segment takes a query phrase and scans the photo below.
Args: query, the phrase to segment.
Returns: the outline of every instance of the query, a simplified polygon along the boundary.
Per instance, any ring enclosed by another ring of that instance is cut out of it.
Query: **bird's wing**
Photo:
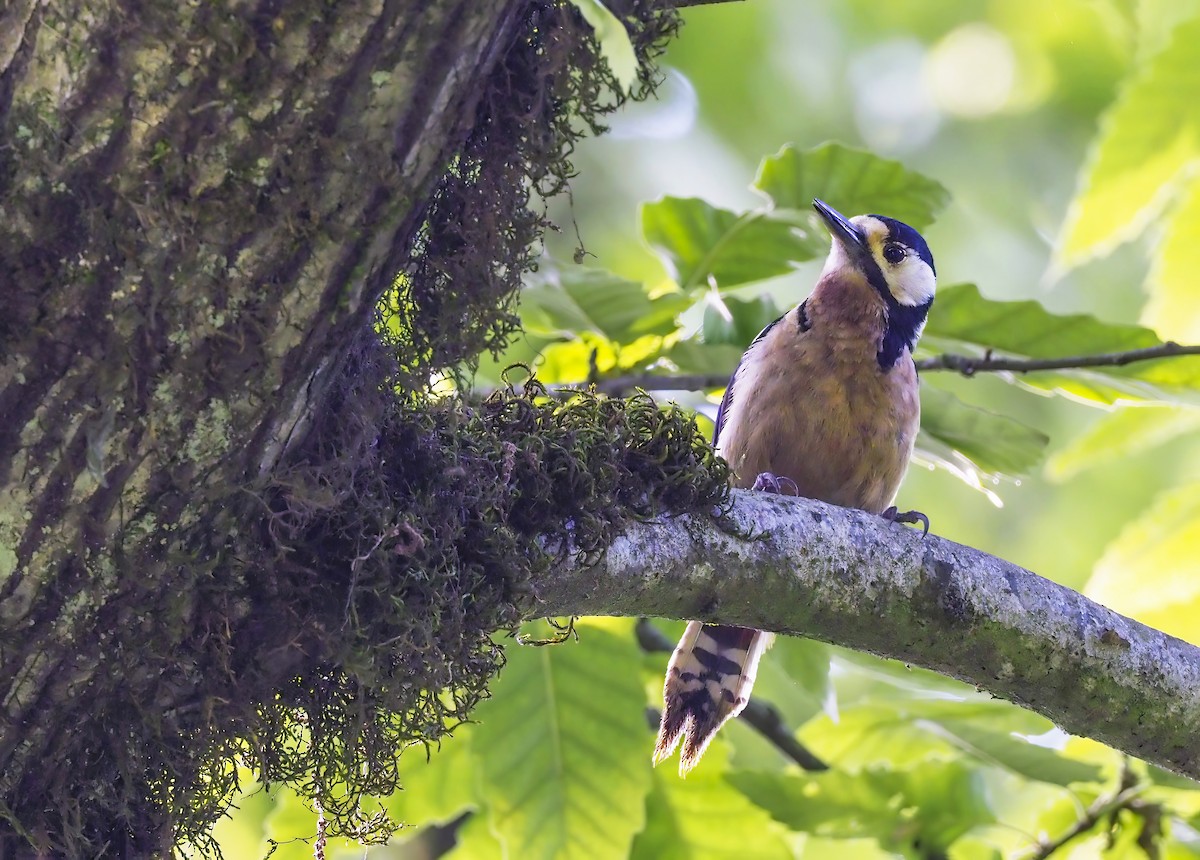
[[[732,400],[736,378],[742,363],[753,348],[762,341],[770,330],[785,318],[786,312],[764,327],[756,336],[746,350],[730,378],[716,415],[712,444],[716,445],[718,441],[724,424],[724,420]],[[801,319],[805,318],[804,306],[807,300],[801,303]]]

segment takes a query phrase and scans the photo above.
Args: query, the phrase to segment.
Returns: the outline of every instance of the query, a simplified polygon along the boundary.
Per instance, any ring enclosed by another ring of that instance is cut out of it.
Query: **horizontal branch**
[[[951,370],[968,377],[983,372],[1028,372],[1082,368],[1123,366],[1138,362],[1162,358],[1200,355],[1200,345],[1184,345],[1168,342],[1152,347],[1119,352],[1040,359],[1001,357],[993,356],[990,350],[982,356],[971,356],[947,353],[918,360],[916,364],[919,371]],[[643,373],[596,379],[593,384],[599,392],[613,396],[623,396],[639,388],[647,390],[705,390],[723,388],[728,382],[728,374],[662,374]],[[560,387],[584,387],[589,382],[568,383]]]
[[[1162,358],[1196,355],[1200,355],[1200,345],[1183,345],[1173,342],[1167,342],[1156,346],[1119,352],[1041,359],[1025,359],[993,357],[990,350],[982,357],[975,357],[952,354],[944,354],[917,361],[918,370],[953,370],[968,377],[980,372],[1018,372],[1023,373],[1037,371],[1082,368],[1123,366],[1133,363]]]
[[[1180,773],[1200,779],[1200,649],[1122,616],[1064,587],[986,553],[884,521],[879,517],[810,500],[735,490],[728,531],[705,517],[683,516],[652,523],[632,523],[599,563],[590,567],[570,557],[535,582],[539,615],[644,615],[727,623],[805,636],[919,665],[960,679],[1043,714],[1070,733],[1086,736]]]

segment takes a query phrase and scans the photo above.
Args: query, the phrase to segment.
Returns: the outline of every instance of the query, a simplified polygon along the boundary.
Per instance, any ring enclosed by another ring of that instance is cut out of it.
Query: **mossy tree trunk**
[[[224,777],[171,766],[160,747],[102,728],[122,709],[145,713],[166,747],[226,743],[228,757],[247,748],[215,737],[212,719],[239,691],[236,680],[266,669],[235,664],[238,619],[264,619],[244,593],[217,613],[205,593],[227,537],[238,532],[248,492],[299,440],[383,294],[421,248],[435,190],[482,122],[515,44],[527,45],[537,24],[526,0],[265,0],[259,3],[158,0],[11,0],[0,12],[0,678],[4,723],[0,738],[0,854],[36,847],[54,853],[106,846],[114,854],[161,852],[220,810],[217,799],[198,818],[191,806],[199,783]],[[305,645],[279,638],[271,660],[278,675]],[[487,334],[490,318],[457,307],[459,325]],[[217,697],[200,682],[218,668],[235,682]]]

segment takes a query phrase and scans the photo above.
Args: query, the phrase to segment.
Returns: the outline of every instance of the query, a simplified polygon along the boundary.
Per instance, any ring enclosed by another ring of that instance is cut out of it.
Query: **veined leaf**
[[[741,214],[715,207],[697,198],[668,197],[641,206],[642,230],[646,240],[671,268],[675,279],[686,292],[707,285],[710,278],[723,290],[787,273],[793,269],[793,262],[811,259],[825,252],[828,240],[822,235],[803,232],[791,224],[770,218],[763,210]]]
[[[570,337],[582,332],[593,332],[617,343],[624,343],[648,334],[666,335],[676,330],[676,316],[695,302],[681,293],[668,293],[652,300],[640,283],[624,279],[605,271],[579,267],[541,273],[527,279],[521,294],[521,315],[525,330],[531,334]]]
[[[771,200],[776,208],[791,210],[802,214],[824,240],[824,234],[811,207],[814,198],[820,198],[849,217],[861,214],[875,213],[898,219],[919,230],[929,225],[949,200],[949,192],[937,182],[907,168],[897,161],[881,158],[869,152],[832,143],[826,143],[808,150],[799,150],[790,144],[761,162],[754,186]]]
[[[1193,483],[1163,493],[1149,511],[1125,528],[1109,546],[1096,566],[1085,592],[1091,598],[1151,626],[1195,643],[1200,643],[1200,483]]]
[[[1019,358],[1050,358],[1121,352],[1158,346],[1163,342],[1149,329],[1137,325],[1105,323],[1088,314],[1056,315],[1034,301],[997,301],[983,298],[975,285],[963,284],[940,290],[926,330],[926,349],[939,341],[953,341]],[[1178,400],[1200,390],[1200,356],[1181,356],[1136,362],[1119,366],[1030,372],[1019,375],[1021,383],[1051,391],[1063,391],[1109,404],[1119,398]],[[951,351],[954,344],[938,344]]]
[[[744,346],[723,343],[713,344],[701,343],[695,340],[685,340],[675,344],[663,354],[663,358],[674,364],[681,373],[710,374],[732,374],[744,351]]]
[[[873,769],[852,775],[835,770],[813,774],[731,773],[730,782],[779,821],[794,830],[841,838],[875,838],[886,848],[908,853],[919,844],[925,853],[943,849],[976,825],[993,822],[995,818],[988,805],[979,775],[959,761],[927,761],[907,770]]]
[[[683,780],[665,766],[655,770],[653,788],[648,799],[646,811],[647,827],[634,841],[630,860],[788,860],[793,857],[784,838],[781,826],[772,821],[768,813],[753,804],[722,777],[710,758],[721,754],[720,741],[716,741],[698,768]]]
[[[650,788],[650,755],[652,738],[644,718],[645,698],[639,679],[641,658],[632,635],[622,636],[586,621],[579,623],[580,641],[545,647],[509,646],[506,666],[492,688],[492,698],[482,703],[473,715],[479,722],[472,733],[472,753],[480,769],[481,793],[493,832],[499,837],[508,856],[531,860],[554,860],[570,858],[626,858],[633,835],[643,828],[646,796]]]
[[[707,297],[702,326],[703,342],[707,344],[731,344],[744,350],[763,328],[779,317],[782,311],[768,294],[749,300],[719,296],[711,293]]]
[[[1102,774],[1097,766],[1062,756],[1056,751],[1030,743],[1020,736],[1038,736],[1053,727],[1048,720],[1004,702],[893,699],[863,703],[844,710],[838,722],[819,718],[803,728],[799,734],[804,742],[842,770],[858,771],[882,766],[905,769],[928,760],[943,758],[952,751],[965,753],[979,762],[1004,769],[1027,778],[1060,785],[1098,780]]]
[[[1200,63],[1196,63],[1195,46],[1200,40],[1200,16],[1176,26],[1165,48],[1152,56],[1130,78],[1102,122],[1102,128],[1058,242],[1057,255],[1060,265],[1071,266],[1098,254],[1102,254],[1139,233],[1161,205],[1170,182],[1200,157],[1200,103],[1194,95],[1200,90]]]
[[[1040,462],[1049,439],[1045,434],[1014,419],[966,404],[951,393],[926,385],[921,390],[922,415],[921,433],[939,441],[968,459],[982,471],[990,473],[1025,474]]]
[[[1193,178],[1181,199],[1168,216],[1165,231],[1155,253],[1154,263],[1148,279],[1147,288],[1150,298],[1142,314],[1142,321],[1151,326],[1164,337],[1181,342],[1200,342],[1200,292],[1196,284],[1196,274],[1200,267],[1200,177]]]

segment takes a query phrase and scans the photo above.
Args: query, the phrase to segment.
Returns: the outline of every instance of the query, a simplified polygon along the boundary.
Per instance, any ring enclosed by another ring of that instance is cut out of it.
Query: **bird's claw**
[[[930,528],[930,522],[928,517],[924,513],[915,510],[911,510],[904,512],[899,512],[896,506],[892,506],[880,514],[883,518],[891,522],[916,525],[921,524],[923,528],[923,537],[928,535]]]
[[[753,485],[752,490],[795,496],[799,496],[798,486],[794,480],[785,476],[778,476],[769,472],[763,472],[758,475]]]

